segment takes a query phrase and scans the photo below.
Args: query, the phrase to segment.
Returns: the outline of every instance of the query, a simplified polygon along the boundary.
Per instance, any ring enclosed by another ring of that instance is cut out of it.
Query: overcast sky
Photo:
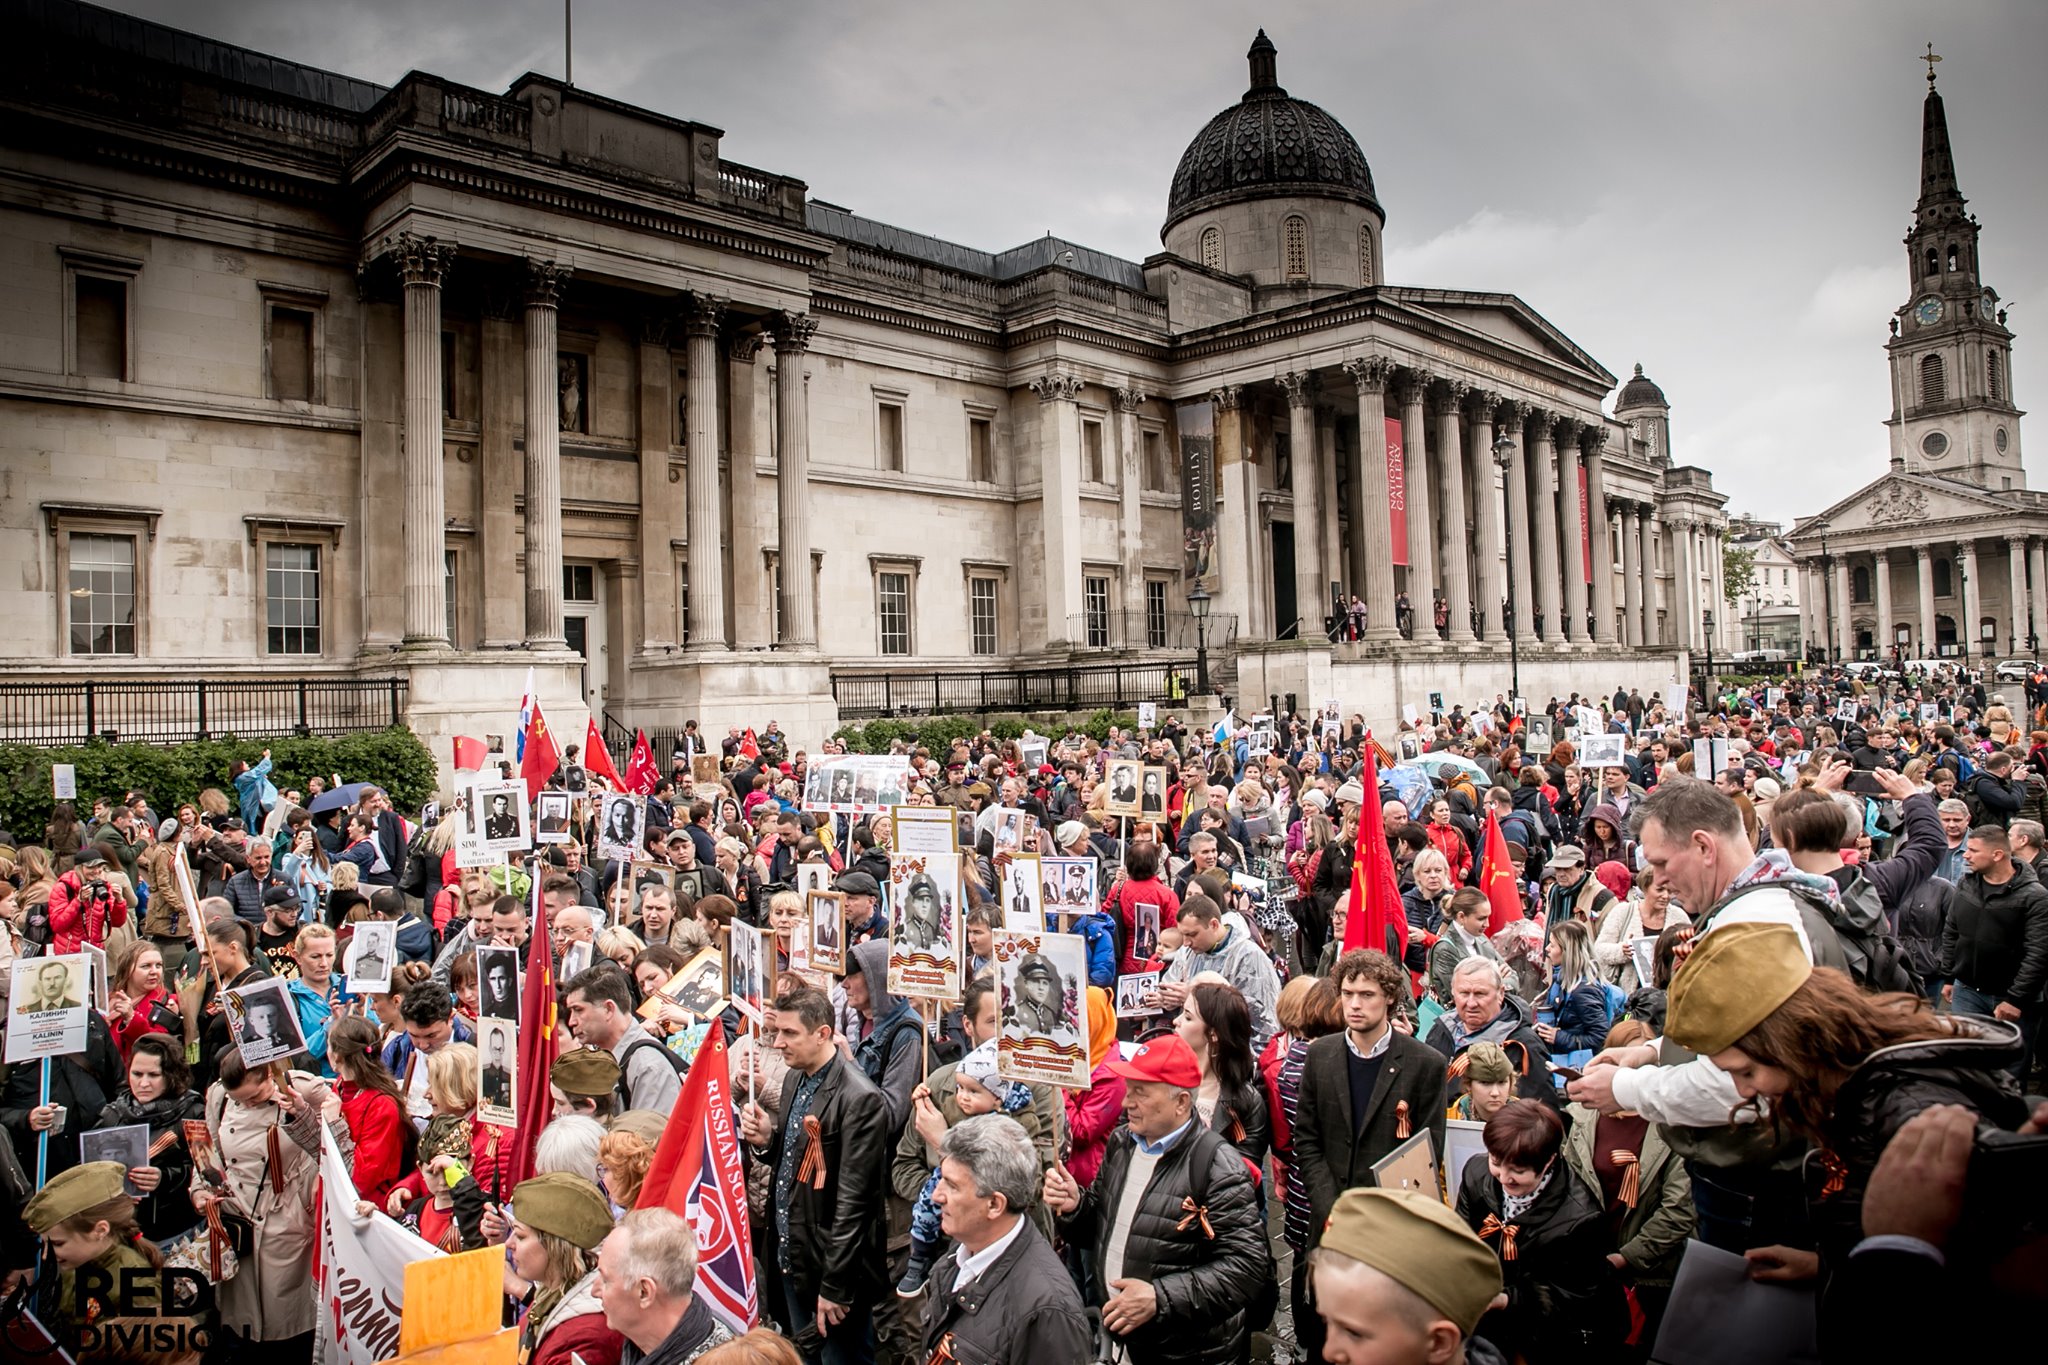
[[[1299,0],[1262,6],[1186,0],[959,0],[575,1],[575,83],[614,98],[724,128],[726,157],[808,181],[812,193],[863,215],[994,251],[1049,232],[1136,260],[1157,251],[1169,180],[1185,144],[1248,84],[1244,51],[1261,25],[1277,45],[1281,84],[1332,112],[1361,142],[1386,213],[1387,278],[1400,284],[1513,291],[1624,379],[1639,360],[1671,400],[1675,457],[1711,469],[1731,508],[1786,519],[1813,512],[1885,471],[1889,392],[1882,343],[1909,289],[1901,243],[1917,194],[1925,42],[1935,43],[1961,187],[1983,226],[1984,276],[2011,308],[2014,392],[2023,406],[2048,402],[2048,177],[2040,174],[2048,117],[2048,5],[2038,0],[1734,0],[1681,4],[1413,0]],[[388,85],[413,67],[495,91],[528,69],[559,75],[564,59],[560,0],[117,0],[116,9]],[[2048,434],[2035,431],[2030,486],[2048,488]]]

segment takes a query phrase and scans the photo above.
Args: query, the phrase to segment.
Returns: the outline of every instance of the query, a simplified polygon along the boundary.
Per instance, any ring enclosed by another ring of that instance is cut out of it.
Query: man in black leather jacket
[[[1231,1365],[1245,1358],[1251,1329],[1247,1311],[1264,1295],[1268,1308],[1278,1287],[1268,1242],[1244,1158],[1200,1122],[1193,1107],[1201,1076],[1192,1051],[1177,1035],[1166,1034],[1144,1043],[1129,1062],[1110,1061],[1107,1068],[1126,1079],[1126,1125],[1113,1134],[1094,1184],[1084,1192],[1061,1165],[1046,1174],[1045,1199],[1070,1237],[1091,1241],[1097,1251],[1091,1297],[1103,1303],[1102,1322],[1131,1365]]]
[[[788,1320],[800,1352],[809,1365],[834,1365],[864,1359],[872,1312],[884,1287],[885,1250],[884,1175],[890,1147],[881,1092],[838,1048],[829,998],[811,986],[799,985],[778,996],[771,1043],[790,1065],[780,1120],[749,1100],[742,1113],[742,1134],[773,1172],[771,1207]]]

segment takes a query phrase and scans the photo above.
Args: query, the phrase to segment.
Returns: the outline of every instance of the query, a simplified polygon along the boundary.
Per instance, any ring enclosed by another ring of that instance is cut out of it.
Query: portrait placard
[[[1627,736],[1620,734],[1595,734],[1583,736],[1578,746],[1578,766],[1588,768],[1626,767],[1626,748]]]
[[[1007,1079],[1085,1089],[1089,1084],[1089,1058],[1086,1014],[1081,1002],[1086,980],[1086,944],[1079,935],[1047,933],[1034,935],[997,931],[992,936],[999,986],[1000,1016],[997,1071]]]
[[[90,959],[84,953],[17,959],[11,964],[9,1003],[4,1058],[9,1063],[86,1052],[90,1005]]]
[[[144,1123],[87,1131],[79,1134],[80,1162],[117,1161],[126,1172],[149,1166],[149,1124]],[[131,1176],[124,1176],[124,1190],[131,1198],[140,1198],[145,1192],[134,1184]]]
[[[628,793],[605,793],[598,797],[598,834],[596,850],[598,860],[614,860],[630,862],[643,855],[646,815],[645,798]]]
[[[390,993],[392,969],[396,961],[396,922],[363,920],[355,924],[345,958],[343,970],[349,992],[357,997]]]
[[[1166,794],[1172,779],[1170,767],[1162,765],[1149,765],[1141,770],[1138,818],[1145,820],[1155,820],[1163,818],[1166,812]]]
[[[1427,703],[1430,711],[1434,714],[1443,714],[1446,709],[1444,705],[1444,693],[1439,690],[1433,690],[1427,693]]]
[[[958,810],[950,806],[897,806],[890,813],[891,851],[898,853],[950,854],[958,852]]]
[[[1049,743],[1045,738],[1028,735],[1018,741],[1019,749],[1020,768],[1027,778],[1035,777],[1046,764],[1049,750]]]
[[[1161,926],[1160,906],[1155,903],[1139,903],[1133,907],[1134,926],[1130,950],[1133,961],[1143,963],[1156,957]]]
[[[846,956],[845,895],[840,892],[813,890],[806,894],[805,900],[808,925],[808,966],[814,971],[841,974],[846,971]]]
[[[1097,860],[1092,857],[1047,857],[1040,860],[1040,877],[1043,894],[1042,908],[1047,913],[1077,914],[1094,911],[1100,903],[1097,887],[1099,872]]]
[[[509,944],[480,944],[475,950],[477,971],[479,1016],[515,1022],[520,1018],[520,1001],[521,973],[518,960],[518,949]],[[565,974],[560,978],[565,981],[569,978]]]
[[[470,835],[493,853],[523,852],[533,846],[525,784],[522,779],[480,778],[471,783],[472,798],[468,812]]]
[[[88,942],[82,945],[90,961],[90,977],[93,1008],[103,1015],[110,1013],[110,981],[108,959],[104,949]]]
[[[691,776],[694,783],[716,785],[720,782],[719,760],[717,756],[705,753],[700,753],[693,756],[691,762]]]
[[[851,815],[880,814],[903,802],[903,792],[909,783],[909,755],[833,755],[810,760],[800,805],[809,812]]]
[[[991,827],[994,851],[1016,853],[1024,847],[1026,814],[1022,809],[1000,807],[994,809]]]
[[[1156,992],[1161,973],[1157,970],[1118,975],[1116,980],[1115,1011],[1119,1018],[1137,1018],[1157,1015],[1163,1012],[1160,1006],[1145,1004],[1146,1000]]]
[[[1140,702],[1137,706],[1137,724],[1141,730],[1150,730],[1156,728],[1157,720],[1157,704],[1152,702]]]
[[[723,1010],[726,1003],[725,989],[726,973],[723,950],[716,946],[707,946],[695,955],[640,1007],[639,1013],[644,1018],[652,1018],[659,1014],[662,1002],[667,1002],[700,1019],[715,1019]]]
[[[54,763],[51,765],[53,798],[59,800],[75,800],[77,795],[75,765],[68,763]]]
[[[1103,807],[1105,814],[1122,818],[1136,818],[1139,814],[1139,792],[1143,765],[1136,759],[1113,759],[1106,763],[1104,781],[1107,792]]]
[[[1548,715],[1531,715],[1527,717],[1526,728],[1527,743],[1523,747],[1525,753],[1537,756],[1547,755],[1554,743],[1552,721]]]
[[[481,1015],[477,1021],[476,1046],[478,1061],[478,1118],[482,1123],[512,1129],[517,1126],[517,1067],[516,1028],[513,1022]]]
[[[961,904],[960,856],[950,854],[895,854],[890,857],[890,902],[895,911],[891,927],[887,978],[888,990],[903,997],[954,1001],[961,991],[959,908]]]
[[[224,1009],[245,1066],[253,1068],[306,1051],[306,1044],[284,980],[273,977],[222,990]]]
[[[572,815],[572,796],[567,790],[544,790],[537,797],[534,842],[541,845],[559,845],[573,842]]]
[[[728,969],[728,990],[731,1003],[749,1020],[758,1025],[762,1023],[764,1009],[773,1004],[775,958],[762,931],[735,918],[729,926],[727,949]]]
[[[1013,932],[1031,934],[1044,932],[1043,884],[1040,875],[1040,858],[1036,855],[1013,854],[1004,867],[999,888],[1001,900],[1003,927]]]

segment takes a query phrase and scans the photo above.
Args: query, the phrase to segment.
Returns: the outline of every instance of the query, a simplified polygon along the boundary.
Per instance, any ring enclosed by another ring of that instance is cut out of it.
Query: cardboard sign
[[[518,1059],[515,1024],[502,1019],[480,1016],[476,1028],[478,1117],[481,1122],[508,1129],[517,1127]]]
[[[60,800],[76,800],[76,782],[75,765],[67,763],[51,764],[53,798]]]
[[[91,1004],[90,959],[83,952],[69,955],[17,959],[12,965],[5,1044],[5,1060],[10,1063],[85,1052]],[[79,1116],[81,1124],[91,1119]]]

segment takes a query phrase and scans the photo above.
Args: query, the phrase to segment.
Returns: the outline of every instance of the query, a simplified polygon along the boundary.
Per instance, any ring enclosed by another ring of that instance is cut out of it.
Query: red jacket
[[[410,1165],[407,1139],[411,1137],[410,1123],[398,1101],[381,1092],[342,1081],[337,1084],[345,1120],[354,1141],[353,1173],[360,1197],[383,1209],[390,1193]]]
[[[1088,1090],[1065,1090],[1064,1099],[1072,1149],[1065,1163],[1068,1172],[1082,1189],[1089,1188],[1101,1168],[1109,1138],[1122,1123],[1126,1086],[1124,1080],[1106,1069],[1106,1064],[1093,1070]]]
[[[1430,845],[1443,855],[1448,864],[1453,886],[1463,886],[1469,883],[1473,855],[1456,825],[1431,823],[1424,827]]]
[[[450,1253],[460,1250],[459,1232],[450,1234],[455,1221],[453,1208],[438,1209],[430,1198],[423,1172],[416,1169],[390,1187],[407,1191],[412,1197],[406,1212],[418,1211],[418,1234],[426,1241]],[[501,1188],[498,1172],[498,1147],[510,1138],[504,1130],[477,1121],[471,1110],[471,1162],[468,1171],[487,1201],[501,1205],[510,1195],[510,1188]]]
[[[166,1006],[174,1016],[179,1008],[175,999],[167,990],[160,987],[134,1000],[131,1012],[125,1020],[116,1020],[108,1016],[110,1029],[124,1063],[132,1056],[134,1045],[139,1038],[150,1033],[170,1033],[169,1029],[156,1021],[157,1006]]]
[[[60,877],[50,892],[48,904],[52,936],[49,956],[80,953],[85,942],[104,947],[107,928],[123,926],[129,917],[126,900],[115,886],[105,881],[97,882],[95,893],[86,893],[84,879],[76,869]]]
[[[624,1339],[622,1335],[608,1326],[603,1311],[581,1313],[556,1323],[535,1349],[526,1365],[572,1365],[572,1353],[587,1365],[619,1365]]]
[[[1122,960],[1118,970],[1123,974],[1159,969],[1157,959],[1139,959],[1134,953],[1136,930],[1135,908],[1141,905],[1159,906],[1159,925],[1161,929],[1173,927],[1177,922],[1181,902],[1170,884],[1156,878],[1138,882],[1125,878],[1105,902],[1105,910],[1116,915],[1121,926]]]

